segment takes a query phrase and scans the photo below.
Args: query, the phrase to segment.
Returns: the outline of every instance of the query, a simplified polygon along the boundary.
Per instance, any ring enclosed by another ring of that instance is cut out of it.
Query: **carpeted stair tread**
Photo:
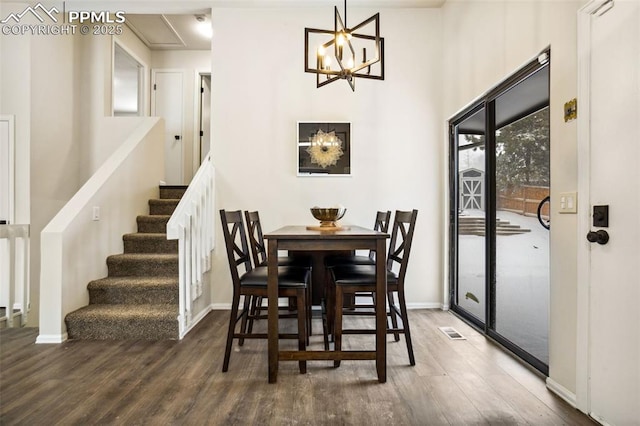
[[[184,185],[164,185],[159,187],[159,199],[181,199],[185,192],[188,186]]]
[[[89,292],[90,304],[178,304],[178,277],[149,277],[145,276],[139,277],[126,276],[124,277],[107,277],[92,281],[87,286]]]
[[[136,221],[137,219],[138,233],[166,233],[166,226],[171,216],[169,215],[138,215]]]
[[[149,207],[149,211],[151,215],[171,215],[177,206],[181,199],[150,199],[148,203]]]
[[[145,276],[173,275],[177,276],[178,272],[178,254],[161,254],[139,253],[127,253],[108,256],[107,260],[108,276],[112,277],[133,276]]]
[[[124,249],[124,253],[178,253],[178,240],[168,240],[166,233],[133,233],[123,235]]]
[[[174,304],[150,304],[146,305],[108,304],[91,304],[67,315],[66,320],[69,338],[74,339],[89,339],[112,340],[135,339],[157,340],[164,339],[178,339],[178,306]]]

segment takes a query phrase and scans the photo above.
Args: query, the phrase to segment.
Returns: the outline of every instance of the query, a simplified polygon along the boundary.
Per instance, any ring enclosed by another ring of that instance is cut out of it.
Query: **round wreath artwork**
[[[310,147],[305,150],[309,153],[312,163],[318,164],[320,167],[324,168],[335,165],[343,154],[342,143],[343,143],[341,139],[335,135],[335,131],[333,131],[326,133],[319,129],[318,132],[310,138]]]

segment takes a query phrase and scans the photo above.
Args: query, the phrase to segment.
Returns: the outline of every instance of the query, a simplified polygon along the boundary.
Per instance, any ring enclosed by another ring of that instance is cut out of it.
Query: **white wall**
[[[82,144],[78,137],[76,123],[79,109],[75,100],[78,93],[75,83],[77,75],[74,65],[78,52],[74,36],[32,36],[31,48],[31,186],[31,303],[32,313],[29,318],[38,318],[40,294],[39,287],[48,283],[39,283],[40,265],[40,232],[50,220],[81,186]]]
[[[151,52],[125,24],[123,28],[123,34],[115,37],[107,36],[79,36],[77,42],[79,46],[79,54],[75,64],[77,76],[76,84],[81,95],[76,99],[79,116],[76,123],[81,141],[82,169],[82,182],[86,181],[115,150],[124,139],[113,127],[114,123],[124,131],[133,129],[127,123],[135,125],[139,120],[119,117],[114,121],[105,117],[112,117],[112,87],[113,65],[113,50],[114,38],[128,52],[146,66],[145,85],[149,84]],[[145,115],[149,116],[149,89],[145,93]]]
[[[183,144],[183,181],[188,184],[199,167],[199,160],[193,158],[199,154],[199,125],[196,129],[195,123],[199,118],[198,102],[200,98],[198,73],[211,73],[211,52],[202,50],[192,51],[182,51],[168,50],[166,51],[151,51],[151,69],[179,69],[184,71],[184,86],[183,103],[184,107],[183,114],[184,125]]]
[[[417,306],[440,306],[442,301],[442,252],[440,246],[442,222],[440,203],[441,184],[442,86],[440,10],[436,9],[374,9],[356,8],[348,11],[349,26],[361,21],[380,11],[381,34],[385,39],[386,79],[382,81],[357,79],[355,93],[341,80],[317,90],[314,74],[304,73],[304,27],[331,28],[333,24],[333,7],[249,9],[215,8],[212,13],[214,26],[212,84],[212,155],[217,171],[217,209],[254,209],[260,211],[264,230],[268,231],[287,224],[315,224],[308,208],[317,205],[343,204],[348,208],[342,223],[373,226],[376,210],[419,210],[407,282],[408,305]],[[296,125],[297,121],[350,121],[352,125],[352,177],[296,177]],[[231,299],[231,284],[225,250],[215,250],[213,303],[228,304]],[[218,232],[217,247],[224,247],[222,233]],[[221,226],[216,214],[216,229]]]
[[[519,2],[501,1],[449,1],[442,7],[444,50],[444,116],[449,118],[471,101],[535,56],[547,46],[551,46],[550,102],[551,128],[551,200],[559,199],[558,193],[577,190],[577,151],[575,122],[565,123],[563,119],[563,104],[576,96],[576,13],[582,1],[523,1]],[[576,262],[577,220],[576,215],[559,215],[557,207],[552,208],[550,246],[550,271],[551,275],[549,353],[550,378],[571,392],[575,392],[577,266]],[[446,141],[442,141],[446,155]]]

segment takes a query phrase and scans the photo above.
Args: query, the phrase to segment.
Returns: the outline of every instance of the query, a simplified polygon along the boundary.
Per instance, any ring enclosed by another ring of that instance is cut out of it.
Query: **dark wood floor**
[[[404,341],[388,343],[388,380],[386,384],[377,383],[374,361],[346,361],[336,370],[327,362],[309,362],[307,375],[299,375],[297,362],[281,363],[278,384],[267,384],[266,341],[248,340],[243,347],[234,346],[228,374],[221,372],[228,311],[214,311],[182,341],[71,341],[57,345],[35,345],[36,329],[8,329],[0,331],[0,425],[146,424],[157,425],[303,425],[328,424],[367,425],[486,424],[581,425],[592,424],[588,417],[573,409],[546,389],[543,379],[506,354],[450,313],[430,310],[410,310],[417,366],[409,367]],[[438,330],[438,326],[453,326],[468,338],[462,341],[451,341]],[[373,336],[351,336],[351,346],[371,340]],[[320,348],[321,336],[313,336],[313,344]]]

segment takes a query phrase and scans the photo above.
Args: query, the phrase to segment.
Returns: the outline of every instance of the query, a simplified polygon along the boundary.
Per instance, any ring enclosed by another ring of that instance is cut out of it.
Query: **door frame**
[[[589,381],[590,373],[590,322],[591,280],[590,267],[591,263],[590,246],[585,237],[591,228],[591,207],[590,180],[591,176],[590,103],[590,86],[591,74],[590,70],[591,52],[591,16],[610,0],[591,0],[577,11],[577,48],[578,60],[577,97],[578,101],[577,134],[577,162],[578,166],[577,181],[578,194],[577,217],[577,265],[582,265],[577,270],[576,373],[576,388],[575,403],[577,408],[587,414],[591,413],[591,402]]]
[[[549,373],[549,366],[495,330],[496,309],[496,236],[497,200],[495,176],[496,118],[496,100],[503,94],[527,78],[547,67],[551,68],[551,46],[547,46],[538,54],[453,116],[447,119],[449,155],[449,218],[448,257],[449,309],[482,331],[484,335],[494,340],[547,377]],[[485,157],[484,191],[485,231],[485,314],[484,321],[474,317],[458,306],[456,302],[458,273],[458,253],[455,239],[458,227],[459,186],[457,153],[453,153],[458,150],[456,125],[484,108],[485,112],[485,149],[487,153]],[[534,109],[527,112],[521,118],[538,110]],[[550,99],[546,106],[550,107]]]
[[[9,188],[7,196],[8,196],[8,216],[6,219],[10,225],[15,223],[15,146],[15,115],[4,115],[4,114],[0,116],[0,121],[7,122],[8,126],[8,180]]]
[[[201,151],[201,135],[200,137],[202,112],[201,103],[201,81],[204,76],[209,76],[210,78],[212,74],[209,69],[196,69],[194,80],[194,111],[193,136],[194,134],[193,143],[193,155],[192,162],[194,174],[197,171],[201,164],[200,160],[201,160],[203,154]],[[211,128],[210,130],[210,137],[211,135]]]

